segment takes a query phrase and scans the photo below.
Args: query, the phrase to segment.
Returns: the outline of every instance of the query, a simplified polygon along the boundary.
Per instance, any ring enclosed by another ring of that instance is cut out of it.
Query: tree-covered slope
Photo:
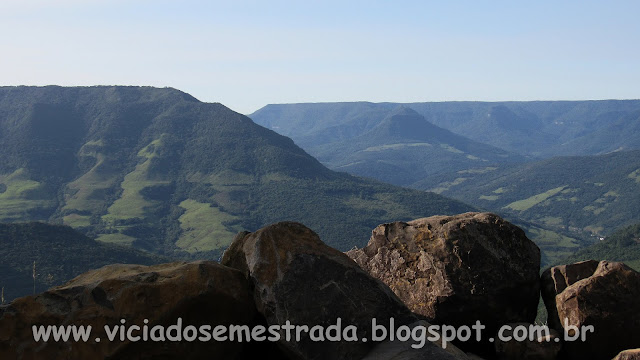
[[[373,227],[382,222],[445,213],[449,214],[472,210],[467,205],[433,194],[399,188],[330,171],[287,138],[253,123],[250,119],[219,104],[203,103],[178,90],[142,87],[65,87],[0,87],[0,207],[0,221],[23,221],[38,220],[63,223],[103,242],[131,245],[168,254],[179,252],[213,252],[212,257],[224,249],[238,230],[254,230],[266,224],[281,220],[297,220],[316,230],[327,243],[343,250],[364,243]]]
[[[408,186],[430,175],[501,163],[523,161],[524,158],[510,154],[505,151],[483,144],[475,142],[429,123],[422,115],[407,107],[400,107],[395,109],[373,128],[356,137],[311,147],[309,151],[319,160],[330,168],[376,179],[397,185]]]
[[[562,261],[562,263],[570,263],[592,259],[597,260],[619,261],[623,262],[637,270],[640,271],[640,223],[638,223],[621,229],[613,233],[598,243],[579,251],[575,254]]]
[[[585,232],[600,236],[612,233],[616,229],[640,221],[640,151],[628,151],[595,156],[569,157],[561,157],[515,166],[503,166],[499,168],[474,172],[456,173],[445,176],[436,176],[423,181],[419,186],[465,201],[476,206],[523,219],[552,228],[568,230],[576,233]]]
[[[92,240],[67,226],[54,225],[34,222],[30,223],[22,223],[0,224],[0,287],[4,287],[4,296],[6,302],[18,297],[32,294],[34,290],[34,261],[35,263],[35,290],[37,294],[53,286],[59,285],[86,271],[115,263],[128,263],[149,265],[169,261],[166,258],[122,246],[97,242]]]

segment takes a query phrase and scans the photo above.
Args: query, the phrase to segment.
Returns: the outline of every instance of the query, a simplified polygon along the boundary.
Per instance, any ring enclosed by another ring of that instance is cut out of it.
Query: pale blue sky
[[[220,102],[239,112],[250,113],[269,103],[337,101],[390,101],[397,102],[463,100],[528,100],[640,98],[640,1],[280,1],[44,0],[0,0],[0,85],[146,85],[175,87],[208,102]]]

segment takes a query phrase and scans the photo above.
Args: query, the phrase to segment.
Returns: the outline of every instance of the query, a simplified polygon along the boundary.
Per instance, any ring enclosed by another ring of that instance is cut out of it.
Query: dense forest
[[[36,222],[24,223],[0,224],[0,287],[4,288],[4,294],[5,302],[9,302],[14,298],[44,291],[52,286],[61,284],[86,271],[115,263],[127,263],[148,265],[170,261],[168,258],[151,254],[124,246],[97,242],[83,235],[67,226],[53,225]]]
[[[216,259],[239,230],[254,230],[281,219],[301,221],[319,233],[328,244],[343,250],[366,243],[372,228],[383,222],[417,218],[437,214],[450,214],[473,210],[471,206],[434,194],[400,188],[331,171],[301,149],[290,139],[255,124],[252,120],[217,103],[203,103],[185,93],[171,88],[131,87],[6,87],[0,88],[0,211],[1,222],[38,220],[68,225],[101,242],[129,245],[169,256],[185,257],[196,254]]]

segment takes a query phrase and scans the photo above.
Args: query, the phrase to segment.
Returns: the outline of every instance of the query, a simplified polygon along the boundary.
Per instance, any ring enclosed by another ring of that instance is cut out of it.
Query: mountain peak
[[[430,123],[421,115],[411,108],[404,106],[399,106],[389,113],[370,133],[375,136],[382,136],[386,138],[397,138],[419,140],[430,136],[434,131],[443,130]]]

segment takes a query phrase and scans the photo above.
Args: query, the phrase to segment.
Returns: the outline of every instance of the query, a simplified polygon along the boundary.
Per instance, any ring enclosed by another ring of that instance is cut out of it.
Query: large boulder
[[[640,349],[633,349],[629,350],[625,350],[619,353],[613,360],[640,360]]]
[[[539,292],[540,249],[517,227],[491,213],[466,213],[454,216],[435,216],[406,222],[397,222],[381,225],[374,229],[369,244],[365,248],[352,250],[346,253],[372,276],[381,280],[414,312],[425,316],[434,323],[458,326],[475,324],[478,319],[486,328],[484,335],[494,335],[502,324],[518,322],[533,322],[536,316]],[[469,342],[458,346],[471,352],[477,349]],[[483,348],[492,351],[493,345],[485,341]]]
[[[380,281],[371,277],[346,255],[324,244],[314,232],[301,224],[292,222],[282,222],[265,227],[254,233],[239,233],[222,257],[222,264],[242,270],[253,284],[254,299],[258,310],[265,318],[269,325],[285,325],[287,321],[294,325],[307,325],[310,330],[317,325],[325,327],[334,326],[340,321],[343,334],[350,335],[355,334],[359,340],[353,341],[313,341],[320,338],[318,332],[312,338],[310,334],[302,331],[300,341],[287,341],[283,329],[279,344],[291,358],[310,359],[361,359],[375,346],[381,343],[372,341],[372,319],[389,329],[390,318],[394,319],[395,326],[412,323],[417,320],[391,290]],[[428,343],[426,347],[438,352],[444,352],[436,344]],[[345,330],[350,325],[356,326],[358,331]]]
[[[598,266],[599,262],[594,260],[588,260],[572,264],[556,266],[549,269],[545,270],[541,276],[541,294],[547,310],[548,325],[552,328],[561,331],[563,328],[557,312],[555,297],[569,286],[583,279],[590,277],[594,273]]]
[[[196,359],[225,358],[245,358],[251,350],[246,343],[209,341],[167,341],[163,342],[141,341],[135,342],[121,341],[119,332],[114,341],[109,341],[104,328],[106,324],[111,330],[124,320],[126,325],[148,326],[150,338],[152,328],[157,325],[169,326],[178,324],[178,317],[182,322],[182,330],[191,324],[197,328],[201,325],[253,324],[256,312],[246,279],[241,272],[212,262],[201,261],[189,263],[180,262],[151,266],[127,265],[111,265],[83,274],[64,285],[35,296],[30,296],[17,299],[0,310],[0,359],[130,359],[183,358]],[[35,342],[32,336],[32,325],[61,325],[92,326],[91,336],[87,342],[79,341],[56,342],[52,340]],[[165,332],[165,339],[178,334]],[[160,339],[161,332],[155,332],[155,339]],[[141,330],[131,334],[142,335]]]
[[[576,336],[576,327],[579,338],[572,341],[565,341],[563,350],[570,359],[611,359],[622,350],[637,348],[640,344],[640,284],[640,274],[623,263],[600,261],[591,275],[575,282],[567,281],[568,286],[560,291],[555,297],[555,301],[551,301],[546,303],[550,315],[555,308],[558,318],[553,321],[564,325],[566,320],[565,331],[569,337]],[[585,274],[589,272],[593,264],[577,264],[582,268]],[[548,283],[550,278],[545,277],[544,288],[550,288],[554,285]],[[551,273],[563,271],[551,269]],[[588,329],[589,325],[593,327],[593,333]],[[574,266],[570,264],[565,270]]]

